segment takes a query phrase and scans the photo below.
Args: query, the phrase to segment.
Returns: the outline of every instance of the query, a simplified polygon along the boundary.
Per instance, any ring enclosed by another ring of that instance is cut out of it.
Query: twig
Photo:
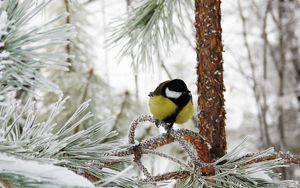
[[[175,179],[184,179],[192,175],[190,171],[175,171],[173,172],[165,173],[161,175],[154,176],[152,177],[155,182],[168,180]],[[145,179],[143,180],[141,181],[148,181]]]
[[[204,155],[204,152],[209,153],[210,146],[203,137],[196,133],[192,131],[185,129],[175,130],[171,129],[168,133],[163,134],[159,137],[151,138],[131,147],[124,151],[119,151],[112,154],[118,156],[124,156],[134,154],[134,162],[139,161],[144,151],[148,149],[155,149],[163,145],[176,141],[179,143],[191,159],[194,165],[194,169],[196,172],[200,171],[204,174],[214,174],[214,169],[209,165],[205,163],[213,162],[208,155]],[[135,144],[135,133],[136,129],[141,122],[150,122],[154,124],[158,122],[154,118],[148,115],[143,115],[133,121],[129,130],[128,140],[130,144]],[[169,126],[160,121],[160,125],[166,129]],[[191,143],[193,147],[190,147],[186,142]],[[197,151],[197,155],[194,153],[193,148]],[[148,145],[151,148],[147,148]],[[200,158],[196,157],[199,156]]]
[[[195,168],[200,167],[206,166],[198,159],[198,158],[190,148],[188,144],[184,141],[183,141],[182,137],[173,130],[172,129],[170,133],[175,139],[187,153],[192,160],[195,166],[194,166]]]
[[[89,0],[84,3],[83,4],[84,6],[89,4],[97,0]]]
[[[134,141],[135,135],[135,131],[138,125],[142,122],[148,122],[146,121],[150,122],[155,123],[155,120],[149,115],[144,115],[142,116],[141,116],[133,121],[131,124],[131,126],[129,130],[128,140],[130,144],[134,144],[135,143]]]
[[[259,163],[265,161],[270,161],[271,164],[273,160],[284,162],[290,164],[296,164],[300,165],[300,156],[290,154],[281,152],[273,153],[275,152],[267,153],[271,150],[266,150],[261,153],[248,154],[233,161],[226,159],[223,161],[226,163],[219,163],[214,161],[210,161],[209,156],[207,154],[210,147],[202,136],[195,132],[185,129],[173,130],[172,128],[169,132],[153,137],[147,139],[135,144],[135,132],[140,123],[145,121],[153,123],[158,123],[155,119],[149,115],[144,115],[132,121],[128,137],[129,143],[134,145],[119,151],[114,151],[108,155],[123,157],[133,155],[133,160],[139,169],[146,177],[143,181],[152,183],[162,181],[176,179],[183,179],[192,176],[204,182],[211,183],[211,177],[224,168],[223,176],[235,176],[228,168],[227,162],[239,164],[250,164]],[[165,173],[161,175],[153,176],[143,164],[141,158],[143,154],[151,154],[166,158],[182,166],[184,170]],[[160,152],[154,151],[157,148],[173,142],[179,142],[188,155],[192,160],[194,166],[194,170],[187,164],[180,160],[166,154]],[[162,122],[160,122],[163,127],[166,125]],[[197,152],[197,156],[193,150],[193,148]],[[231,168],[236,168],[231,164]],[[269,155],[261,155],[264,153]],[[221,175],[219,172],[217,176]],[[188,144],[189,142],[193,147]]]
[[[121,105],[120,110],[117,115],[115,119],[114,123],[112,127],[112,130],[117,128],[117,124],[118,125],[121,118],[124,114],[124,112],[126,108],[126,104],[128,103],[128,98],[129,100],[130,95],[129,91],[125,91],[124,93],[124,97],[122,102]]]
[[[182,161],[178,159],[163,153],[159,152],[146,149],[147,150],[142,150],[142,153],[145,154],[151,154],[166,158],[186,168],[187,170],[188,168],[191,172],[193,170],[186,164]]]
[[[161,60],[161,67],[163,68],[167,75],[169,79],[172,79],[172,76],[170,72],[167,68],[163,60]]]
[[[195,132],[185,129],[180,129],[178,130],[171,130],[171,134],[165,133],[157,137],[153,137],[144,141],[143,141],[139,144],[142,149],[155,149],[162,146],[170,143],[176,141],[180,141],[184,140],[190,142],[194,147],[194,148],[198,154],[198,156],[202,156],[203,152],[208,151],[210,147],[206,141],[202,136]],[[138,125],[142,122],[150,122],[154,124],[157,123],[155,119],[149,115],[143,115],[133,121],[130,128],[128,138],[130,144],[135,144],[134,137],[135,139],[135,131]],[[201,161],[208,162],[213,162],[207,158],[207,156],[202,157],[204,158],[200,158]],[[160,126],[164,126],[163,122]],[[120,154],[124,152],[122,150]],[[197,158],[192,156],[191,158]],[[128,150],[132,150],[132,147],[131,149]]]
[[[141,171],[142,171],[144,175],[145,175],[147,179],[146,178],[146,182],[153,181],[154,181],[153,177],[152,176],[147,169],[142,163],[139,159],[138,161],[135,161],[136,164],[140,170]]]
[[[286,152],[278,151],[279,152],[274,152],[274,154],[261,158],[256,159],[249,162],[250,163],[258,163],[260,162],[272,160],[280,158],[284,159],[287,162],[285,163],[296,165],[300,165],[300,155],[297,155]],[[243,157],[250,157],[255,154],[248,154]]]

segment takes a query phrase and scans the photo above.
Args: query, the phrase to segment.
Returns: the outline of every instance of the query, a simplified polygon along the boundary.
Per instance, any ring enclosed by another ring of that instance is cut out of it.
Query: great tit
[[[150,97],[149,101],[149,105],[150,111],[155,119],[162,121],[168,125],[167,129],[170,129],[174,123],[182,124],[189,120],[193,115],[194,111],[191,92],[188,89],[184,81],[179,79],[174,79],[172,80],[168,80],[159,84],[159,86],[152,92],[150,92],[148,96]]]

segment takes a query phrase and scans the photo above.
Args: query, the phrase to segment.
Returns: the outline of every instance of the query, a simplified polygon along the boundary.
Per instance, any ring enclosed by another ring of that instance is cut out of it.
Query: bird
[[[149,102],[149,108],[155,120],[161,121],[167,125],[167,133],[172,128],[174,123],[178,124],[182,124],[186,122],[192,118],[194,111],[191,92],[188,89],[184,81],[180,79],[174,79],[161,82],[152,93],[151,91],[148,96],[150,97]]]

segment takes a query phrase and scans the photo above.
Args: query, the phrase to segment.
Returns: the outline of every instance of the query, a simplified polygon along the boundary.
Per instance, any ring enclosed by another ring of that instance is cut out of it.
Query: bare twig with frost
[[[201,148],[209,147],[206,142],[198,133],[185,129],[174,130],[172,129],[166,133],[140,141],[139,143],[135,143],[135,132],[138,126],[143,122],[149,122],[156,124],[157,120],[148,115],[144,115],[134,120],[131,125],[128,136],[129,143],[132,145],[125,149],[110,153],[110,155],[122,157],[129,156],[133,156],[133,161],[139,168],[146,178],[140,180],[147,182],[160,182],[175,179],[180,180],[180,184],[197,186],[218,187],[236,187],[240,188],[244,187],[248,187],[252,188],[265,186],[274,187],[282,186],[285,187],[296,187],[296,181],[285,180],[283,181],[272,179],[277,177],[280,175],[273,172],[272,169],[280,167],[286,167],[290,164],[300,164],[300,156],[294,156],[288,153],[276,152],[271,148],[267,150],[252,154],[241,155],[243,148],[241,144],[221,158],[211,163],[205,163],[200,159],[197,158],[195,153],[199,154],[200,151],[195,151],[195,145],[205,145]],[[181,170],[171,172],[167,172],[160,175],[155,176],[150,173],[140,160],[142,155],[153,154],[170,160],[176,163],[180,166]],[[176,158],[160,152],[154,151],[157,148],[171,143],[174,142],[179,142],[191,159],[192,164],[186,164],[182,161]],[[166,125],[162,122],[160,122],[161,127]]]

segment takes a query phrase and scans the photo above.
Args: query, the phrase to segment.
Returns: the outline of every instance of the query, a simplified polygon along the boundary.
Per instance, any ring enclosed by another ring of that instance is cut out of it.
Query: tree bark
[[[207,154],[209,158],[213,160],[223,156],[226,152],[225,116],[224,101],[224,97],[223,93],[225,89],[223,81],[223,63],[222,54],[223,50],[222,39],[221,16],[220,0],[196,0],[195,3],[196,12],[195,13],[196,41],[197,63],[198,61],[197,69],[198,79],[197,83],[198,93],[198,105],[200,112],[198,116],[200,124],[199,131],[200,135],[206,138],[211,147],[211,148]]]

